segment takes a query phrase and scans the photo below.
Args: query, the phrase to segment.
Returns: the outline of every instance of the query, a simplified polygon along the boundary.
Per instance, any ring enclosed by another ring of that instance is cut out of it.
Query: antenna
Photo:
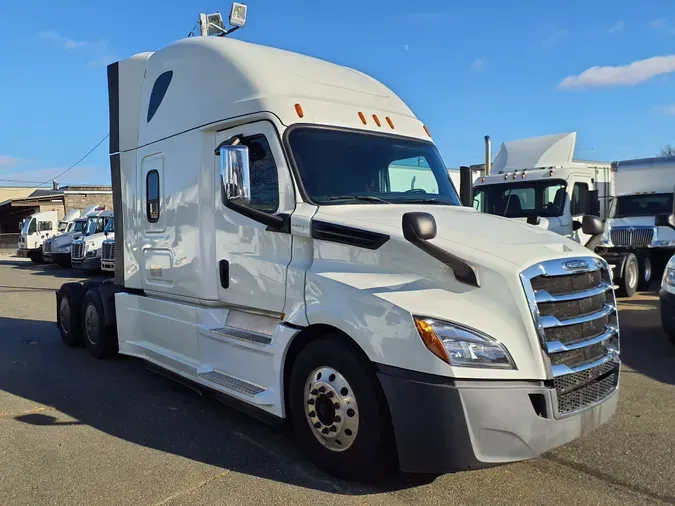
[[[246,25],[247,7],[244,3],[233,2],[229,17],[229,25],[233,27],[229,29],[225,29],[223,18],[220,12],[209,14],[200,13],[199,17],[200,31],[201,36],[218,36],[223,37]]]

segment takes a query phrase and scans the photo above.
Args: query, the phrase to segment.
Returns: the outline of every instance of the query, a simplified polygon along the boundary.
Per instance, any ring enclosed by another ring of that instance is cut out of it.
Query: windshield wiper
[[[451,205],[443,200],[436,198],[416,198],[414,199],[404,199],[399,202],[403,203],[407,203],[428,204],[436,204]]]
[[[374,196],[368,196],[350,195],[348,196],[333,196],[328,198],[327,201],[346,200],[360,200],[369,202],[378,203],[391,204],[391,202],[382,199]]]

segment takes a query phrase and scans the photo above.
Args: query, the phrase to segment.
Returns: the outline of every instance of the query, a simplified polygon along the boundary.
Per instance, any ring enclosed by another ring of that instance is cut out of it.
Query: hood
[[[53,244],[61,245],[70,243],[74,240],[79,238],[83,234],[80,232],[70,232],[62,234],[53,237]]]
[[[655,216],[642,216],[638,217],[632,217],[616,218],[612,218],[607,221],[608,227],[616,228],[617,227],[629,227],[633,226],[644,227],[654,227],[655,220]]]
[[[471,208],[454,206],[364,205],[337,205],[335,206],[322,206],[316,214],[315,219],[368,229],[402,237],[402,216],[407,212],[417,211],[428,212],[434,216],[437,224],[437,237],[430,242],[462,258],[473,256],[472,250],[504,260],[524,269],[538,262],[550,259],[577,256],[588,256],[592,254],[589,250],[569,239],[539,227],[521,223],[511,219],[480,213]]]

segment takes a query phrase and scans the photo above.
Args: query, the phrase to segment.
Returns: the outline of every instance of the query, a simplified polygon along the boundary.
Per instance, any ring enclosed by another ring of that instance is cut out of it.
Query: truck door
[[[219,297],[222,301],[248,310],[279,314],[284,311],[287,268],[291,258],[291,233],[266,230],[267,226],[224,205],[221,193],[222,185],[218,157],[214,156],[214,162],[217,194],[216,227],[216,258],[219,263]],[[250,206],[268,213],[277,215],[284,214],[290,216],[296,206],[292,181],[276,128],[269,121],[260,121],[216,133],[215,146],[235,136],[240,136],[240,141],[249,148],[251,195]]]
[[[589,191],[593,190],[593,181],[589,176],[575,175],[571,180],[572,187],[570,201],[570,213],[572,217],[572,239],[584,245],[590,240],[591,236],[582,233],[581,226],[583,215],[591,213],[591,204],[589,196]]]

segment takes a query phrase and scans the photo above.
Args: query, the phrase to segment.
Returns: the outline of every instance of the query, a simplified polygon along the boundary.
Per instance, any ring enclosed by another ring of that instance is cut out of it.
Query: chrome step
[[[256,397],[266,391],[265,389],[259,386],[237,378],[213,370],[207,372],[199,373],[198,376],[205,380],[230,390],[252,397]]]
[[[256,332],[243,329],[225,326],[219,328],[209,329],[212,333],[231,338],[250,342],[261,345],[267,345],[271,344],[272,340],[271,336]]]

